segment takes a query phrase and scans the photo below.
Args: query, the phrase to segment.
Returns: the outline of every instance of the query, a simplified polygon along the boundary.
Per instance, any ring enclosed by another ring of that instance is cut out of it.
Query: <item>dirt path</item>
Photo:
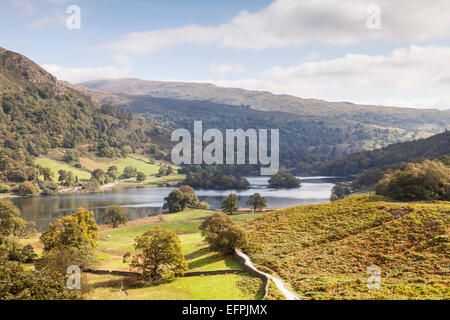
[[[276,278],[269,274],[263,272],[256,268],[247,255],[242,252],[236,249],[236,253],[244,259],[245,261],[246,266],[250,268],[256,272],[263,275],[267,278],[273,281],[281,293],[285,296],[286,300],[304,300],[299,297],[286,288],[284,284],[280,279]]]

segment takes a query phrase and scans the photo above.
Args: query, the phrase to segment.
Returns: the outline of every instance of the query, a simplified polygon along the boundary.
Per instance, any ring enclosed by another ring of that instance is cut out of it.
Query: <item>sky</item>
[[[209,82],[220,86],[269,91],[276,94],[290,94],[298,97],[390,106],[445,109],[450,109],[450,0],[423,1],[393,0],[231,0],[223,1],[201,0],[0,0],[0,46],[25,55],[59,78],[73,83],[102,79],[135,78],[150,80]]]

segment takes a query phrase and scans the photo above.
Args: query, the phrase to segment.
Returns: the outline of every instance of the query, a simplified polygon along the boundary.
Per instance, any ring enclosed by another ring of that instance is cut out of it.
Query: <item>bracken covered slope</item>
[[[265,214],[245,224],[253,247],[248,251],[253,261],[264,269],[273,271],[284,279],[302,296],[316,299],[450,299],[450,244],[449,240],[450,218],[450,203],[390,203],[374,197],[360,196],[327,204],[295,207]],[[370,275],[367,271],[368,266],[378,266],[381,271],[381,288],[376,290],[369,289],[366,283]]]

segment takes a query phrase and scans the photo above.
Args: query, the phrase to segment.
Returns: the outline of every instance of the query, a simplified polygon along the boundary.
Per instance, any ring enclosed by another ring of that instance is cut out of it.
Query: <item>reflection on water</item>
[[[13,203],[20,208],[23,218],[36,222],[36,228],[40,231],[45,230],[49,223],[82,207],[94,211],[97,222],[102,223],[101,215],[108,206],[115,205],[121,205],[127,213],[129,220],[133,220],[146,217],[152,214],[162,212],[163,200],[174,188],[139,188],[137,189],[128,189],[112,190],[104,193],[88,194],[59,195],[43,197],[23,198],[12,199]],[[202,190],[195,191],[201,201],[207,201],[212,209],[220,208],[222,200],[232,192],[237,193],[240,197],[239,206],[246,207],[245,203],[250,195],[256,192],[267,198],[267,204],[269,208],[278,208],[327,202],[330,196],[333,183],[339,178],[331,177],[303,177],[301,188],[297,189],[268,189],[268,177],[247,177],[252,187],[248,190],[240,191],[226,190],[228,191]]]
[[[232,192],[236,193],[240,197],[239,206],[243,207],[247,207],[245,203],[251,195],[257,192],[267,199],[267,204],[268,208],[281,208],[302,205],[323,203],[329,201],[331,190],[334,185],[331,181],[336,178],[330,177],[309,177],[301,178],[302,182],[300,188],[292,189],[268,189],[268,177],[247,177],[252,187],[250,190],[234,191],[197,190],[196,193],[200,200],[208,202],[213,210],[221,208],[221,201]]]
[[[23,217],[27,220],[36,222],[36,229],[42,231],[46,229],[49,223],[65,215],[72,213],[78,208],[82,207],[90,210],[95,213],[95,217],[98,223],[102,223],[102,214],[108,206],[117,205],[121,205],[128,216],[129,220],[134,220],[147,217],[152,214],[162,212],[163,200],[174,188],[146,188],[144,189],[130,189],[112,190],[104,193],[86,194],[58,195],[42,197],[18,198],[12,200],[15,205],[21,210]]]

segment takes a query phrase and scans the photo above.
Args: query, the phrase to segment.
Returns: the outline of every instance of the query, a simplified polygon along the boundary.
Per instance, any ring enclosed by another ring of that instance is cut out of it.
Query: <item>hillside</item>
[[[348,199],[326,204],[288,208],[265,214],[245,224],[252,246],[249,253],[253,261],[260,266],[278,274],[290,284],[299,295],[315,299],[444,299],[449,297],[449,246],[450,206],[446,202],[430,204],[408,203],[390,203],[371,197],[353,197]],[[381,289],[369,290],[365,284],[369,276],[366,269],[373,264],[381,269]]]
[[[305,116],[317,116],[323,119],[338,120],[353,120],[361,123],[386,127],[392,127],[415,131],[422,131],[432,133],[442,132],[446,128],[450,128],[450,113],[436,110],[426,110],[407,108],[399,108],[353,104],[348,102],[331,102],[315,99],[304,99],[288,95],[275,95],[269,92],[247,90],[236,88],[225,88],[205,83],[166,82],[162,81],[147,81],[135,79],[121,79],[119,80],[102,80],[86,82],[80,84],[90,89],[135,95],[148,95],[160,98],[169,98],[189,100],[207,100],[212,102],[238,106],[247,105],[254,109],[264,111],[280,111]]]
[[[286,168],[295,169],[297,173],[303,174],[311,173],[316,162],[333,159],[336,157],[365,150],[371,150],[401,141],[405,141],[428,136],[432,134],[427,132],[363,123],[350,118],[337,120],[333,117],[313,115],[301,115],[290,112],[257,110],[246,106],[238,106],[204,100],[186,100],[120,93],[108,91],[99,91],[79,86],[71,86],[89,95],[99,102],[115,104],[121,109],[143,116],[149,122],[169,128],[192,128],[194,120],[202,120],[205,130],[209,128],[218,128],[224,130],[230,128],[256,129],[275,128],[280,129],[280,139],[281,165]]]
[[[135,119],[131,113],[119,110],[111,106],[103,106],[91,100],[91,98],[61,83],[53,76],[23,55],[0,48],[0,170],[4,178],[10,181],[20,181],[33,179],[35,172],[32,168],[33,158],[45,154],[50,150],[56,148],[64,148],[68,149],[82,147],[101,156],[114,157],[123,156],[124,152],[139,151],[151,144],[153,137],[157,140],[162,136],[167,142],[169,133],[163,134],[164,129],[149,126],[141,120]]]
[[[442,133],[425,139],[421,139],[414,141],[394,144],[378,150],[360,152],[332,161],[316,164],[316,170],[322,174],[339,175],[346,175],[355,174],[367,169],[375,167],[388,165],[401,162],[405,162],[424,159],[434,159],[444,155],[450,155],[450,131],[446,131]]]

